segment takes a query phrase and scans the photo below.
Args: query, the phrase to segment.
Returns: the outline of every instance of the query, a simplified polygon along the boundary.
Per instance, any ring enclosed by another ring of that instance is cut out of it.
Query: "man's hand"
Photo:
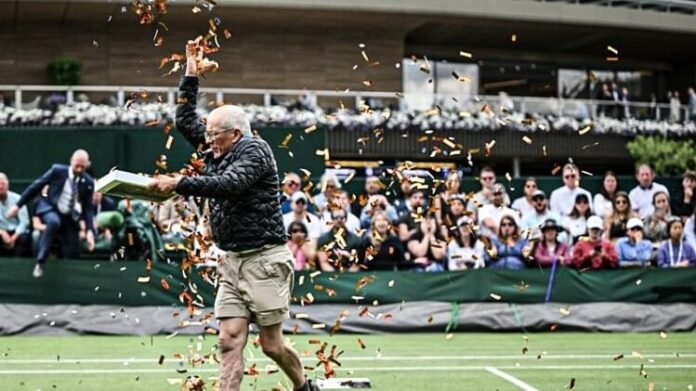
[[[186,49],[186,67],[185,76],[198,76],[198,64],[197,59],[199,43],[198,40],[192,40],[187,42]]]
[[[94,234],[92,231],[88,230],[86,234],[87,248],[89,252],[92,252],[94,250],[95,246],[95,241]]]
[[[6,216],[7,219],[13,219],[17,216],[19,211],[19,207],[15,204],[7,211]]]
[[[153,178],[152,182],[148,186],[149,189],[154,190],[158,192],[165,193],[169,193],[175,190],[178,184],[182,177],[178,174],[174,176],[160,176],[156,178]]]

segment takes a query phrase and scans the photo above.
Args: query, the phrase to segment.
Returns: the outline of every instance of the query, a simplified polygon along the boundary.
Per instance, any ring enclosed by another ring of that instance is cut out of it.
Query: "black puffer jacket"
[[[285,243],[287,239],[279,203],[279,181],[276,163],[269,145],[262,138],[245,136],[234,145],[231,151],[215,159],[211,151],[204,158],[205,166],[204,175],[196,177],[188,177],[181,180],[176,189],[177,193],[188,196],[202,196],[210,199],[210,222],[215,242],[221,249],[231,251],[240,251],[259,248],[265,245]],[[198,88],[198,79],[194,77],[183,77],[180,85],[179,102],[176,112],[176,125],[179,132],[196,148],[201,144],[205,144],[204,137],[205,126],[195,111]]]

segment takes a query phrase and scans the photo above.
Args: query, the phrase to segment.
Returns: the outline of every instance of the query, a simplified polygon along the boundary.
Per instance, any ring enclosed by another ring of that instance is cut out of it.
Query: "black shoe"
[[[308,389],[311,391],[321,391],[319,387],[311,382],[313,381],[308,379],[307,381]]]

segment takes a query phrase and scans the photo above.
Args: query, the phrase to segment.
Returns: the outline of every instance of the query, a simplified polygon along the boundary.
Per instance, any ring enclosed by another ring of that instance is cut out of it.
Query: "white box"
[[[154,202],[164,202],[176,196],[175,192],[167,193],[162,193],[151,190],[147,188],[148,184],[152,181],[151,177],[118,170],[114,170],[98,180],[95,187],[95,191],[110,195],[133,199],[137,199]]]

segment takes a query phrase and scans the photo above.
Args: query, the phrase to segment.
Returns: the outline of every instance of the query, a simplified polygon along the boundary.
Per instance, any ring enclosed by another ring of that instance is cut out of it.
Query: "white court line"
[[[342,357],[342,361],[392,361],[459,360],[538,360],[536,354],[531,353],[527,355],[469,355],[447,356],[369,356],[361,357],[357,356],[349,357]],[[0,359],[0,365],[5,364],[40,364],[44,363],[49,364],[106,363],[148,363],[157,362],[158,357],[142,358],[111,358],[85,359],[63,358],[59,361],[55,359]],[[617,354],[584,354],[558,355],[548,354],[543,356],[543,360],[605,359],[613,359]],[[660,353],[658,354],[643,354],[646,359],[653,358],[696,358],[696,353],[679,353],[679,357],[674,353]],[[270,362],[271,360],[266,357],[259,357],[257,358],[247,358],[246,360],[252,362]],[[623,360],[637,359],[641,358],[633,356],[627,354]],[[316,359],[313,357],[302,357],[302,360],[311,361]],[[173,358],[166,357],[165,361],[181,361]]]
[[[40,369],[22,370],[0,370],[0,374],[6,375],[21,374],[28,374],[43,375],[54,374],[58,375],[67,374],[117,374],[121,373],[125,374],[146,373],[175,373],[175,370],[171,368],[139,369],[125,369],[72,369],[60,370],[48,369],[44,370]],[[481,371],[491,367],[481,366],[420,366],[406,367],[401,366],[397,367],[364,367],[342,368],[339,371],[370,372],[385,372],[389,371],[400,372],[441,371]],[[557,365],[541,365],[537,366],[499,366],[500,369],[513,370],[607,370],[629,369],[635,370],[637,365],[618,365],[614,366],[596,365],[582,365],[578,366],[570,365],[565,366]],[[645,368],[649,369],[696,369],[696,364],[692,365],[686,364],[681,364],[677,365],[650,365]],[[188,369],[188,373],[214,373],[218,372],[218,368],[212,367]]]
[[[515,377],[498,369],[493,367],[488,366],[483,368],[490,373],[505,380],[521,389],[525,391],[539,391],[539,390],[526,383]]]

